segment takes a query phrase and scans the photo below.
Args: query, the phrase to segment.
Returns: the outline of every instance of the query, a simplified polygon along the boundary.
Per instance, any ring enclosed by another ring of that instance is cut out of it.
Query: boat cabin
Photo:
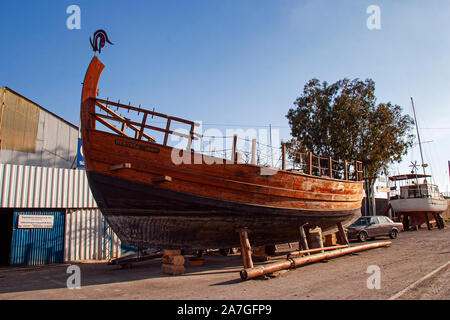
[[[395,182],[397,184],[393,187],[391,187],[390,198],[392,200],[399,199],[422,198],[433,198],[437,199],[442,198],[437,185],[431,184],[427,182],[427,178],[431,177],[430,175],[418,174],[408,174],[406,175],[402,175],[394,176],[389,178],[390,180]]]

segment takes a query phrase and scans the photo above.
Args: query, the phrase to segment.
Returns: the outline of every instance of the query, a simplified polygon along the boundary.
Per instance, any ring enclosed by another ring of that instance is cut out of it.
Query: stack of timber
[[[308,244],[310,249],[321,248],[323,248],[323,245],[322,232],[321,228],[317,227],[309,231],[308,236]]]
[[[183,274],[185,273],[185,269],[184,264],[185,260],[184,258],[181,254],[181,250],[164,250],[164,254],[162,258],[162,272],[166,274],[173,275],[178,275]]]
[[[259,247],[254,247],[252,251],[252,257],[254,261],[259,261],[259,262],[263,261],[267,261],[271,259],[270,258],[266,251],[266,246],[257,246]]]
[[[325,245],[326,247],[335,246],[337,245],[337,237],[336,233],[332,233],[325,236]]]

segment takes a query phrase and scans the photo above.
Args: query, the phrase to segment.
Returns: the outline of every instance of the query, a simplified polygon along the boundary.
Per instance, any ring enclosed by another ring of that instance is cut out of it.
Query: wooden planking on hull
[[[203,164],[179,165],[172,163],[170,156],[171,148],[153,144],[146,143],[159,149],[158,153],[149,153],[139,150],[129,150],[125,147],[114,145],[115,136],[111,134],[97,131],[90,131],[89,135],[93,148],[84,152],[90,156],[93,171],[151,185],[155,185],[154,177],[167,176],[171,177],[171,182],[163,185],[164,187],[173,190],[208,197],[259,205],[292,208],[333,210],[334,209],[346,209],[360,207],[362,198],[362,184],[358,182],[337,180],[297,174],[280,170],[276,174],[268,176],[260,176],[259,171],[260,167],[243,164],[223,164],[207,165]],[[131,162],[131,169],[114,172],[110,172],[109,168],[112,164],[126,161]]]
[[[350,223],[360,216],[360,209],[333,211],[316,211],[284,209],[254,206],[214,199],[210,199],[176,192],[153,186],[149,187],[135,182],[92,172],[88,172],[88,177],[92,192],[99,206],[112,228],[125,243],[146,247],[183,248],[192,248],[199,249],[211,247],[226,248],[239,245],[239,240],[235,233],[237,228],[248,227],[251,231],[251,240],[253,245],[258,245],[290,242],[298,240],[298,226],[308,223],[312,226],[319,226],[325,231],[334,230],[338,222]]]

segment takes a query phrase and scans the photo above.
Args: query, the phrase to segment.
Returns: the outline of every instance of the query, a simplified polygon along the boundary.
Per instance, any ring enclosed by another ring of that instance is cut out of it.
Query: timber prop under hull
[[[143,247],[204,249],[209,248],[226,248],[239,246],[239,238],[235,229],[249,228],[251,241],[255,245],[284,243],[298,241],[298,228],[304,224],[321,227],[325,233],[336,229],[336,223],[349,224],[361,216],[362,182],[312,176],[307,174],[280,170],[268,175],[261,175],[261,165],[241,164],[195,153],[176,149],[167,145],[167,136],[174,133],[169,129],[171,121],[181,121],[192,125],[191,135],[195,124],[184,120],[141,109],[144,116],[141,126],[117,115],[107,107],[105,100],[96,99],[98,81],[104,66],[95,56],[88,69],[83,86],[81,118],[81,129],[85,164],[90,187],[97,204],[114,231],[124,243]],[[143,129],[154,128],[145,124],[147,115],[164,116],[167,120],[164,142],[158,145]],[[135,138],[127,136],[124,131],[109,125],[95,112],[97,106],[108,113],[106,117],[122,120],[123,128],[127,126],[135,130]],[[96,121],[106,126],[114,133],[96,130]],[[183,155],[183,164],[174,160],[174,155]],[[117,107],[128,107],[116,103]]]

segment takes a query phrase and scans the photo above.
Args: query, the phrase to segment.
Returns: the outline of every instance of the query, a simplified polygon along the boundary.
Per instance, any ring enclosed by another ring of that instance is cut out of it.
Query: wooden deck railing
[[[174,135],[188,139],[186,150],[191,150],[193,140],[197,140],[202,136],[194,132],[196,126],[201,124],[177,117],[170,116],[138,107],[123,104],[113,101],[95,98],[95,104],[99,109],[100,113],[95,111],[90,114],[95,120],[118,135],[141,140],[145,139],[151,142],[156,142],[156,139],[147,133],[145,129],[151,130],[165,134],[161,145],[167,146],[169,136]],[[337,161],[330,158],[319,157],[310,152],[300,154],[301,163],[296,165],[301,167],[300,171],[306,174],[337,179],[363,181],[363,166],[361,161]],[[137,112],[138,117],[142,112],[142,119],[140,122],[134,121],[123,116],[118,113],[119,108]],[[180,132],[171,130],[171,126],[175,122],[181,123],[189,126],[189,134],[185,134]],[[281,150],[281,170],[289,170],[286,165],[287,155],[286,145],[282,143]],[[234,163],[238,163],[237,136],[234,136],[231,157]],[[149,124],[149,117],[153,118],[155,117],[165,120],[165,127],[159,127]],[[251,163],[256,164],[256,139],[252,140],[252,148]],[[131,137],[126,131],[127,127],[135,134]],[[296,170],[294,163],[291,170]],[[115,125],[109,121],[118,123]],[[115,106],[116,111],[112,110]]]
[[[140,140],[144,138],[152,142],[156,140],[144,131],[146,129],[164,133],[163,145],[166,146],[168,142],[169,135],[174,135],[188,139],[187,149],[191,150],[192,141],[198,139],[195,135],[194,131],[196,126],[200,125],[195,122],[180,118],[171,116],[141,108],[123,104],[116,102],[96,98],[95,103],[105,114],[94,112],[92,115],[96,121],[97,121],[114,132],[120,135]],[[116,107],[118,112],[118,108],[136,111],[139,116],[142,112],[142,121],[140,122],[133,121],[122,116],[110,108],[110,106]],[[177,122],[189,125],[190,127],[189,134],[184,134],[170,129],[172,122]],[[158,127],[147,124],[148,116],[164,119],[167,122],[165,128]],[[125,131],[127,127],[134,131],[134,137],[129,136]],[[116,126],[108,122],[107,120],[117,121],[120,125],[120,129]]]

